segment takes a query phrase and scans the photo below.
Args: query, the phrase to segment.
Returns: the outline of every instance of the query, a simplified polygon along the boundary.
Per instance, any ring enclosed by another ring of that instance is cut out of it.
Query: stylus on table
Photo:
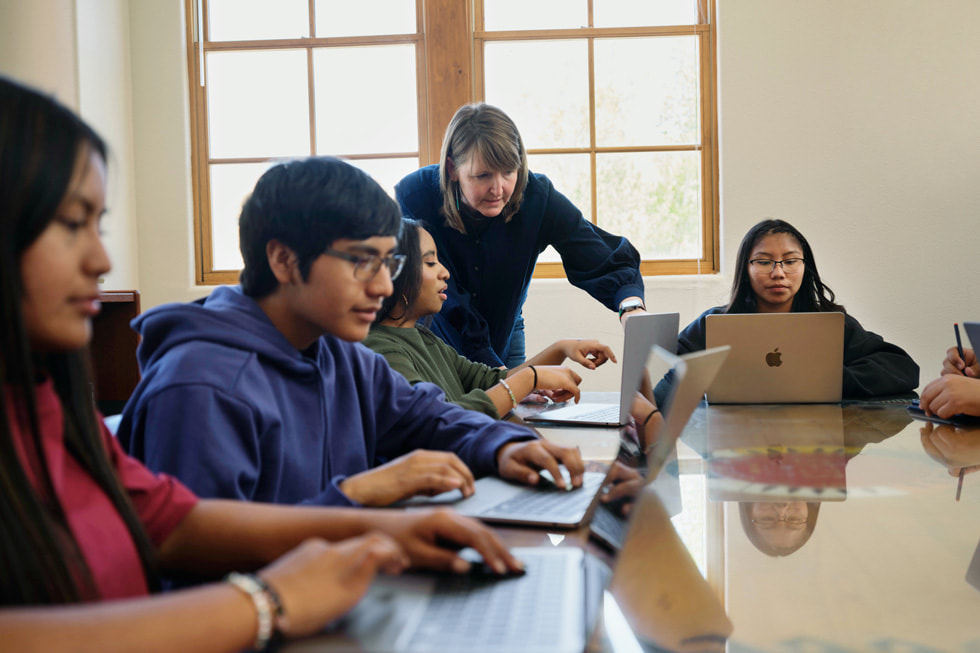
[[[955,500],[959,501],[960,499],[963,483],[965,468],[961,468],[958,477],[958,482]]]

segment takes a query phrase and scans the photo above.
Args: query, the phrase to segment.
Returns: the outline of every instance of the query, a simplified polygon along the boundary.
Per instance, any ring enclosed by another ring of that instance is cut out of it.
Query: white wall
[[[110,151],[107,205],[109,213],[103,222],[106,246],[113,262],[113,270],[102,279],[103,289],[132,289],[140,287],[136,266],[137,256],[136,227],[133,210],[132,120],[129,57],[128,5],[126,0],[0,0],[0,72],[52,94],[65,104],[79,111],[107,141]]]
[[[32,85],[52,94],[69,107],[78,108],[78,79],[75,56],[76,46],[74,0],[35,0],[29,3],[22,0],[0,0],[0,73]]]
[[[112,261],[112,269],[105,277],[101,287],[107,290],[140,289],[139,260],[135,206],[134,150],[131,71],[130,64],[129,13],[127,0],[75,0],[77,20],[79,111],[108,143],[110,152],[107,204],[108,212],[103,221],[104,241]]]
[[[969,27],[980,22],[980,4],[972,0],[823,0],[817,3],[776,0],[718,0],[722,274],[703,277],[648,277],[647,302],[652,311],[680,311],[683,323],[727,298],[732,258],[742,235],[755,221],[768,216],[784,218],[800,227],[816,250],[822,275],[844,305],[868,327],[909,350],[923,368],[923,383],[935,376],[944,351],[952,342],[951,323],[980,318],[980,276],[976,259],[980,199],[975,192],[980,168],[980,88],[971,77],[980,67],[980,46]],[[186,57],[184,47],[183,2],[128,0],[132,95],[134,211],[138,237],[138,277],[144,308],[168,301],[188,301],[209,291],[194,284]],[[621,332],[614,316],[565,282],[544,280],[533,283],[527,307],[529,351],[564,335],[597,336],[621,348]],[[618,370],[610,366],[586,379],[585,389],[610,390],[618,384]],[[82,95],[99,88],[99,81],[86,79]],[[90,56],[83,52],[79,68],[85,71]],[[2,9],[15,0],[0,0]]]

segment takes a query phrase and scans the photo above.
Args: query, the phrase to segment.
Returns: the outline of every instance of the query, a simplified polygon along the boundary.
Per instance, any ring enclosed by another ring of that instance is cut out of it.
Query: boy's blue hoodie
[[[143,378],[125,407],[117,435],[125,448],[153,470],[173,474],[201,496],[288,504],[355,505],[339,488],[341,480],[416,449],[453,451],[478,477],[496,472],[496,450],[506,442],[535,439],[533,431],[446,403],[442,390],[427,382],[413,386],[389,367],[384,358],[359,345],[326,334],[304,353],[296,350],[269,320],[257,303],[236,287],[217,287],[208,298],[188,304],[169,304],[149,310],[132,323],[143,338],[137,353]]]

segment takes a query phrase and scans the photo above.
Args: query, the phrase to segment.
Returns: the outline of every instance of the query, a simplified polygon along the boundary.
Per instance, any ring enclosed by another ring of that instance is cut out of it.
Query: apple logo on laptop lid
[[[765,360],[768,366],[773,367],[779,367],[782,363],[781,357],[783,353],[779,352],[778,346],[773,351],[765,355]]]

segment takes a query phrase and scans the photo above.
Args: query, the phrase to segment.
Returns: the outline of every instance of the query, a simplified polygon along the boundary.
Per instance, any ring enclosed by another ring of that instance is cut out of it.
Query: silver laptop
[[[670,376],[671,387],[665,405],[665,421],[656,441],[646,455],[646,483],[654,485],[662,502],[669,508],[679,497],[679,489],[672,487],[678,483],[677,478],[661,472],[671,459],[676,459],[676,444],[691,416],[728,356],[730,348],[726,346],[677,356],[659,347],[654,347],[654,358],[665,361],[673,372]],[[627,523],[619,506],[599,505],[590,524],[590,535],[616,552],[622,547]]]
[[[677,336],[679,327],[679,313],[674,313],[644,314],[632,315],[627,319],[624,330],[624,347],[620,363],[622,367],[619,404],[597,403],[584,403],[560,406],[524,417],[528,422],[545,422],[572,425],[618,427],[629,423],[631,406],[635,392],[639,389],[651,347],[657,345],[671,352],[676,351]]]
[[[740,314],[709,315],[706,319],[706,344],[707,348],[729,345],[733,350],[707,393],[709,403],[765,404],[770,403],[838,403],[841,399],[843,368],[844,314],[832,312],[816,313]]]
[[[560,530],[574,529],[586,523],[590,517],[609,470],[603,472],[585,471],[581,487],[573,489],[562,489],[554,484],[547,472],[542,472],[542,482],[535,486],[528,486],[515,483],[493,476],[476,479],[474,494],[464,499],[459,490],[454,490],[431,497],[414,497],[398,505],[414,509],[446,505],[463,515],[476,518],[488,523],[504,525],[543,527]],[[572,487],[567,471],[561,466],[566,488]]]

